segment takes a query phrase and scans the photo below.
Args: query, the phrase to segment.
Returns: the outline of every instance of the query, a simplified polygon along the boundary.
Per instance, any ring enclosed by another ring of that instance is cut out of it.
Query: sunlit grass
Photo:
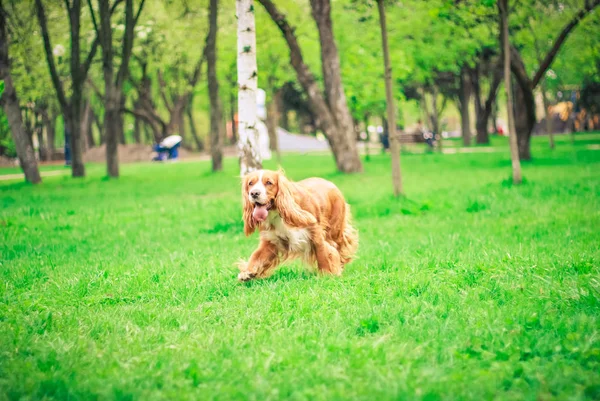
[[[524,164],[525,185],[511,187],[508,148],[503,152],[446,155],[432,154],[406,155],[402,158],[406,198],[392,199],[388,155],[376,155],[365,166],[365,174],[346,176],[336,173],[330,156],[285,156],[284,167],[293,180],[318,175],[336,182],[350,201],[361,241],[358,257],[340,278],[318,277],[305,272],[297,262],[283,267],[269,279],[248,284],[237,283],[235,262],[250,255],[258,239],[243,237],[236,160],[227,159],[225,172],[212,175],[208,163],[122,165],[122,179],[106,181],[103,165],[90,166],[88,178],[48,177],[37,187],[17,182],[0,182],[0,399],[255,399],[425,399],[592,399],[600,397],[600,152],[586,146],[600,141],[596,135],[572,146],[566,137],[552,153],[544,137],[534,139],[534,161]]]

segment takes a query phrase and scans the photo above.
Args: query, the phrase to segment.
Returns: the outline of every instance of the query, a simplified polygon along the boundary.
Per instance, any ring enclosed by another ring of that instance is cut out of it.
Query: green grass
[[[235,262],[250,255],[258,239],[243,237],[236,161],[227,159],[225,172],[211,175],[208,163],[123,165],[121,180],[107,181],[102,166],[91,166],[89,178],[47,177],[42,186],[0,181],[0,400],[60,399],[81,400],[191,400],[206,399],[297,400],[370,399],[430,400],[499,399],[532,400],[579,400],[600,398],[600,151],[586,147],[600,139],[592,136],[572,147],[565,137],[554,152],[547,151],[544,137],[534,140],[534,162],[524,164],[525,186],[511,187],[508,151],[482,154],[420,154],[402,156],[406,199],[394,200],[390,195],[389,156],[374,156],[361,175],[343,176],[335,173],[330,156],[286,156],[283,164],[292,179],[318,175],[336,182],[350,201],[361,241],[358,257],[339,279],[307,274],[297,262],[282,267],[270,279],[246,284],[237,283]]]

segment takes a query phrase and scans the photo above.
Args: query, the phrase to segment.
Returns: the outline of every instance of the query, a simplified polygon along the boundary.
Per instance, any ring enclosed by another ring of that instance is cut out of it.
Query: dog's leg
[[[320,239],[315,242],[315,255],[319,271],[330,274],[339,275],[342,273],[342,266],[338,250],[327,241],[324,239],[325,235],[315,236]]]
[[[239,267],[241,271],[238,276],[238,280],[243,281],[248,281],[255,278],[262,278],[267,277],[270,272],[279,264],[279,259],[277,247],[273,244],[267,241],[261,240],[258,248],[254,252],[247,263],[241,263]]]

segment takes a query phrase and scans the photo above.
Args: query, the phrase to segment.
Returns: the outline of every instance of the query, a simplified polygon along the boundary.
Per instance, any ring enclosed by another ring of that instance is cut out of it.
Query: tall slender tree
[[[206,50],[207,72],[210,107],[210,147],[212,162],[212,171],[221,171],[223,167],[222,162],[223,157],[222,150],[221,126],[222,120],[221,107],[219,99],[219,86],[216,67],[217,53],[217,34],[218,28],[217,24],[218,10],[218,0],[210,0],[209,11],[209,31],[205,48]]]
[[[123,86],[129,74],[129,63],[133,47],[134,37],[134,29],[142,10],[145,0],[141,0],[136,16],[134,13],[133,0],[125,0],[124,21],[124,33],[122,39],[121,63],[115,76],[112,26],[111,19],[111,8],[109,0],[98,0],[100,27],[97,24],[91,0],[87,0],[95,29],[99,38],[102,49],[102,63],[105,87],[104,96],[104,133],[106,144],[107,173],[109,177],[119,178],[118,144],[124,131],[121,106],[124,102]],[[117,0],[115,4],[122,0]]]
[[[0,102],[7,116],[13,140],[15,144],[17,155],[26,180],[34,184],[40,183],[41,179],[32,143],[26,132],[24,127],[18,97],[11,76],[8,43],[8,37],[7,16],[1,0],[0,1],[0,79],[3,83],[4,88],[0,92]]]
[[[515,123],[519,147],[519,155],[521,160],[531,160],[530,141],[532,132],[536,122],[534,90],[542,80],[547,70],[549,69],[564,43],[571,33],[582,20],[596,9],[600,4],[600,0],[585,0],[583,5],[562,28],[550,48],[541,61],[532,78],[530,78],[526,70],[524,61],[519,50],[514,46],[510,46],[511,54],[511,69],[516,79],[515,95],[514,95],[516,104],[515,111]]]
[[[362,164],[359,156],[353,122],[348,106],[341,79],[340,60],[333,34],[330,0],[310,0],[313,19],[317,25],[321,50],[321,63],[324,85],[324,93],[319,87],[309,67],[305,62],[293,27],[290,26],[285,17],[277,8],[271,0],[259,0],[281,31],[289,47],[291,64],[296,72],[297,77],[307,96],[311,110],[330,145],[339,171],[349,173],[362,171]]]
[[[99,40],[96,36],[84,61],[81,60],[81,45],[80,41],[81,19],[81,0],[64,0],[67,11],[70,31],[70,76],[71,80],[70,91],[70,96],[67,96],[57,70],[50,38],[45,10],[42,0],[35,0],[38,20],[41,30],[46,57],[52,81],[62,112],[66,127],[70,135],[70,144],[72,163],[72,177],[85,177],[85,169],[83,161],[83,153],[81,129],[81,117],[83,102],[83,94],[84,84],[91,64],[93,60],[99,44]],[[122,0],[116,0],[114,7]]]
[[[403,193],[401,174],[400,155],[400,147],[398,134],[396,130],[396,114],[392,83],[392,70],[389,53],[385,6],[383,0],[377,0],[381,32],[384,63],[386,99],[387,103],[387,115],[390,144],[390,149],[392,164],[392,180],[394,191],[396,197]]]
[[[513,183],[519,185],[522,181],[521,169],[515,124],[513,105],[514,107],[511,80],[510,68],[511,64],[510,43],[508,25],[509,15],[508,0],[498,0],[497,4],[500,12],[500,39],[504,63],[504,81],[507,100],[508,131],[510,146],[512,169]]]
[[[256,57],[256,36],[253,0],[236,0],[236,11],[238,20],[237,39],[237,64],[238,86],[238,124],[240,160],[240,167],[242,176],[252,171],[262,168],[262,161],[258,145],[257,116],[257,79],[258,75]]]
[[[458,95],[461,120],[461,131],[464,146],[470,146],[471,144],[470,112],[469,108],[472,89],[471,91],[472,86],[469,77],[468,67],[466,65],[461,68],[459,80],[459,93]]]

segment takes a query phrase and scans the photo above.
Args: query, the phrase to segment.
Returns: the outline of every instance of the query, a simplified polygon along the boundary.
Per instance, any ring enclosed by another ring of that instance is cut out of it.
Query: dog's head
[[[279,190],[281,173],[268,170],[258,170],[248,174],[243,178],[242,189],[242,194],[244,209],[244,215],[245,231],[246,235],[250,235],[255,229],[257,224],[267,219],[269,211],[275,207],[275,202]]]
[[[267,219],[270,212],[274,211],[278,213],[285,223],[293,227],[302,227],[315,222],[314,217],[303,210],[296,201],[294,196],[295,192],[292,184],[281,171],[259,170],[249,173],[244,177],[242,185],[243,214],[245,235],[249,235],[253,233],[257,225]]]

